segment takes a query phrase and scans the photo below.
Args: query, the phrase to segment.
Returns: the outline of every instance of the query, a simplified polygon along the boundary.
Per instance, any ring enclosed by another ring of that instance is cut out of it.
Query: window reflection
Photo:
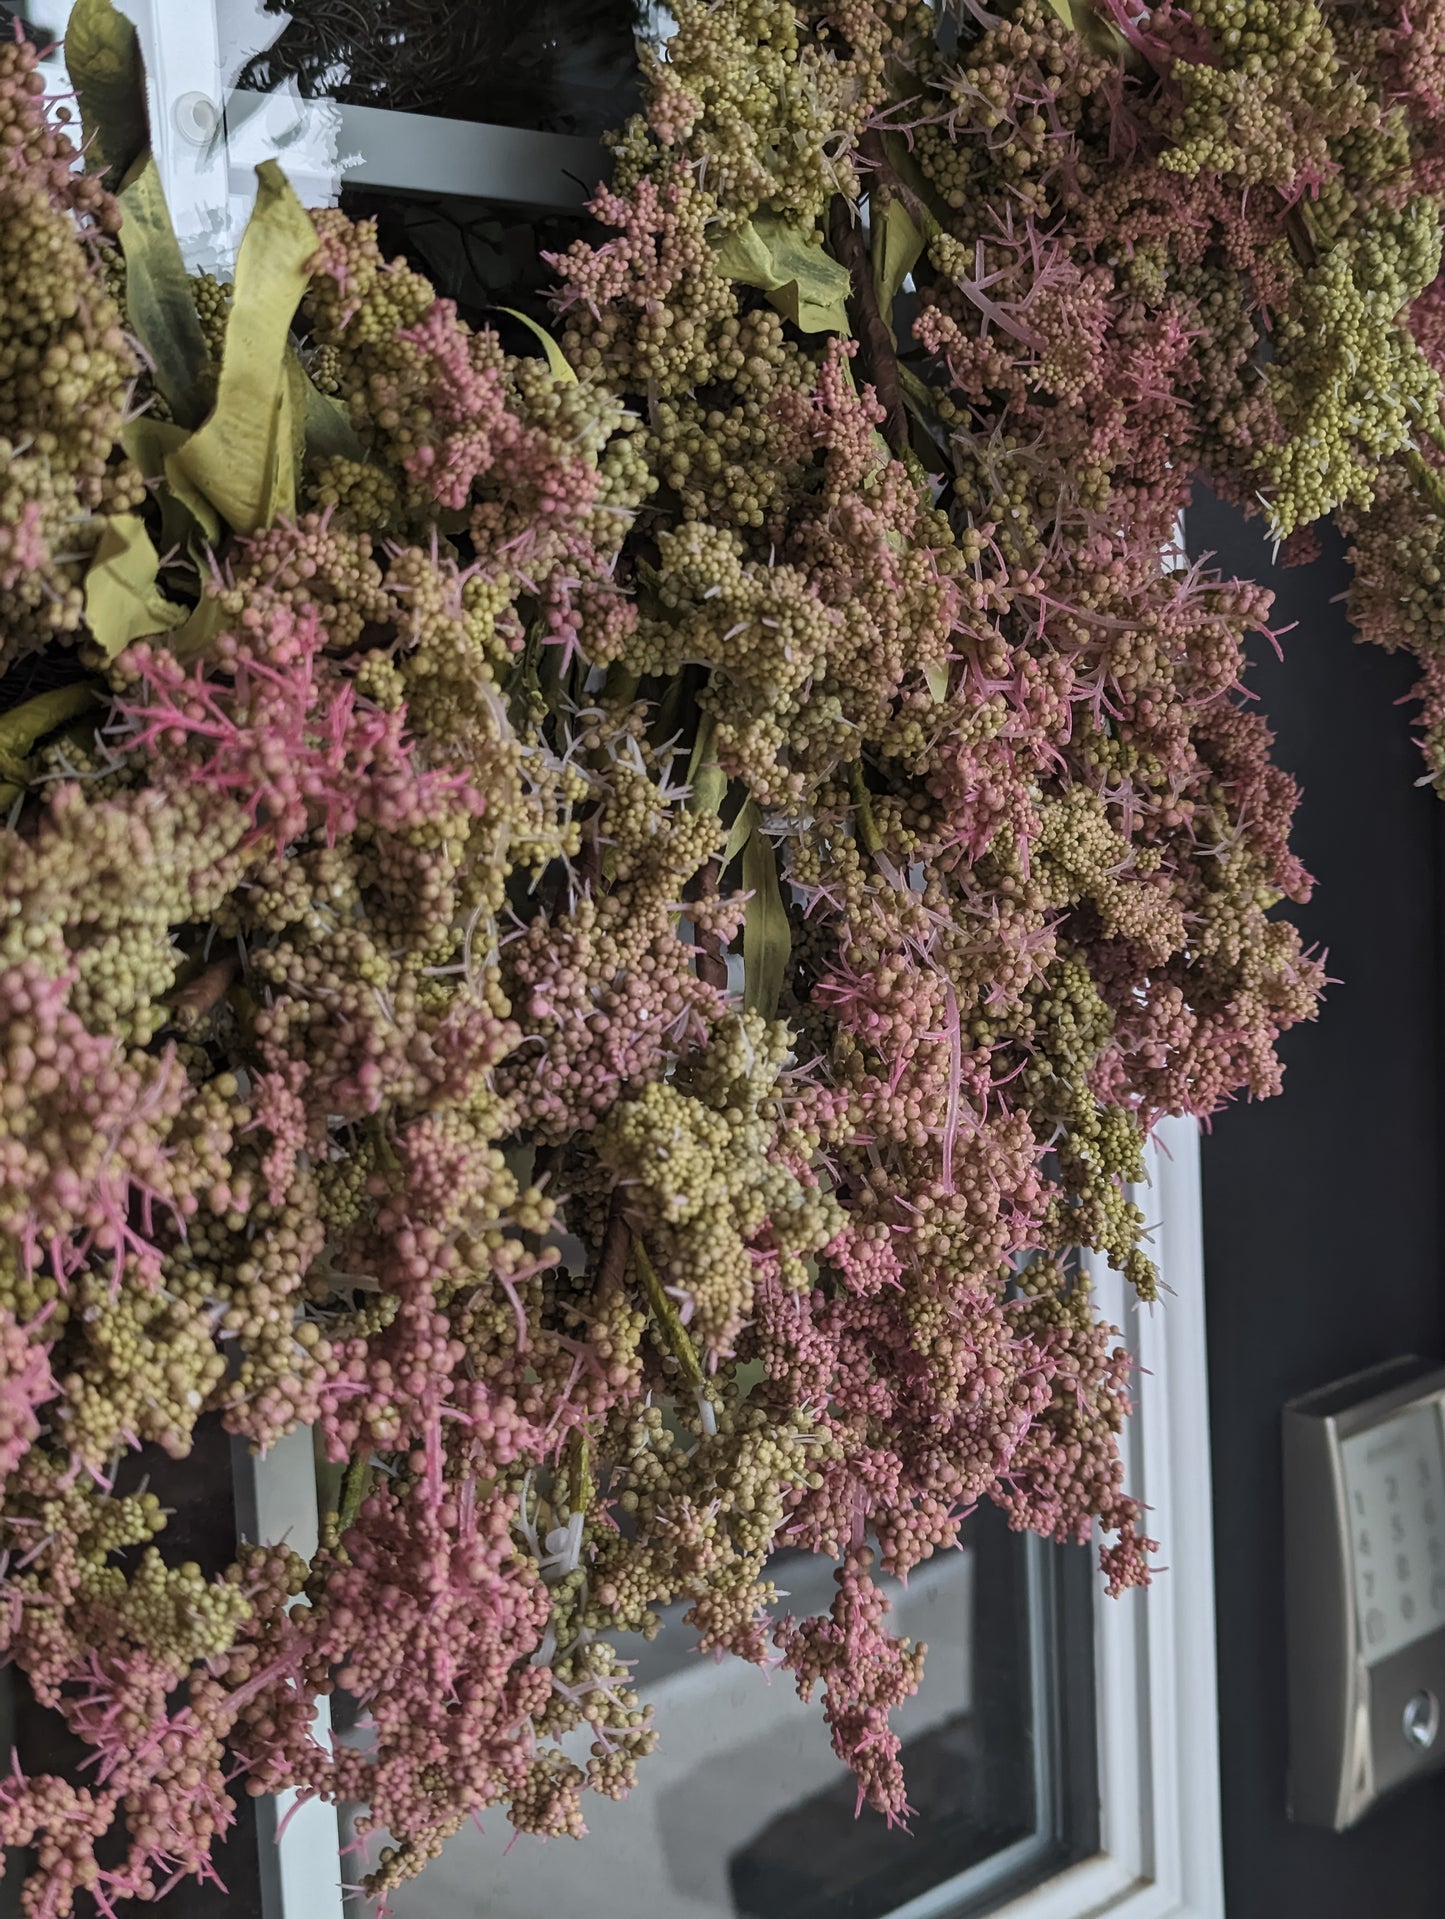
[[[323,0],[264,0],[265,12],[279,17],[276,38],[246,67],[239,84],[264,91],[293,82],[305,97],[326,95],[344,103],[593,137],[622,122],[637,105],[635,35],[650,31],[651,7],[639,0]]]

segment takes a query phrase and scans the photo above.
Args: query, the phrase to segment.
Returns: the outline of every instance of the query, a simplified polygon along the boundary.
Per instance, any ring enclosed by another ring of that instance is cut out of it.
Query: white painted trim
[[[1148,1528],[1160,1539],[1159,1570],[1151,1587],[1096,1606],[1097,1709],[1101,1815],[1101,1852],[1005,1906],[999,1919],[1223,1919],[1209,1428],[1198,1127],[1191,1119],[1162,1122],[1147,1152],[1148,1184],[1133,1195],[1149,1219],[1165,1297],[1157,1308],[1139,1307],[1123,1281],[1099,1258],[1089,1261],[1101,1309],[1120,1328],[1136,1361],[1135,1410],[1123,1436],[1126,1483],[1148,1506]]]

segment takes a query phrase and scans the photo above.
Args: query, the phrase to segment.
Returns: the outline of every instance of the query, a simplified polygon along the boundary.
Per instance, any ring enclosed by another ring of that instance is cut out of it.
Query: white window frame
[[[1123,1436],[1126,1484],[1146,1505],[1162,1568],[1148,1589],[1096,1602],[1095,1655],[1101,1838],[1100,1851],[997,1909],[1001,1919],[1224,1919],[1199,1129],[1193,1120],[1165,1120],[1146,1150],[1147,1183],[1132,1195],[1151,1221],[1166,1303],[1144,1308],[1100,1258],[1089,1261],[1100,1308],[1122,1331],[1135,1362],[1134,1411]],[[601,152],[589,140],[301,99],[295,94],[228,93],[221,53],[225,20],[261,8],[254,0],[117,0],[140,32],[150,77],[153,143],[184,246],[194,265],[212,265],[233,255],[254,188],[251,167],[272,152],[311,204],[334,199],[342,179],[377,188],[424,190],[443,180],[453,193],[537,208],[577,209],[601,174]],[[263,1859],[264,1919],[342,1919],[336,1810],[313,1801],[292,1815],[271,1863]],[[246,1536],[289,1539],[302,1552],[315,1551],[318,1520],[311,1436],[302,1431],[257,1460],[237,1449],[238,1518]],[[62,29],[69,0],[29,0],[28,16],[53,32]],[[286,1817],[288,1794],[260,1819],[263,1835]]]
[[[1148,1183],[1131,1194],[1150,1221],[1165,1299],[1154,1309],[1137,1304],[1125,1282],[1101,1258],[1089,1261],[1101,1312],[1122,1330],[1135,1363],[1134,1410],[1123,1435],[1126,1484],[1146,1504],[1148,1530],[1161,1541],[1160,1569],[1150,1587],[1096,1603],[1096,1696],[1101,1824],[1101,1851],[1001,1908],[998,1919],[1224,1919],[1215,1638],[1214,1575],[1199,1129],[1192,1119],[1167,1119],[1146,1150]]]

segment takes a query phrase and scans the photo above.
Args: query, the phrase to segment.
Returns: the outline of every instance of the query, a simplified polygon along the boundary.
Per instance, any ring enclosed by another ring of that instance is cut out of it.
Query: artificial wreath
[[[383,1896],[486,1807],[535,1835],[581,1834],[588,1792],[624,1795],[655,1739],[615,1642],[681,1600],[701,1649],[789,1669],[879,1814],[908,1815],[890,1709],[920,1684],[922,1652],[890,1635],[878,1580],[948,1547],[978,1501],[1056,1540],[1101,1532],[1110,1589],[1144,1581],[1152,1543],[1118,1460],[1129,1362],[1094,1304],[1080,1248],[1108,1258],[1149,1302],[1158,1286],[1130,1190],[1156,1120],[1278,1090],[1277,1036],[1316,1010],[1322,969],[1274,907],[1309,891],[1287,839],[1296,795],[1240,685],[1247,634],[1268,631],[1268,594],[1189,565],[1172,542],[1195,476],[1255,511],[1303,558],[1312,521],[1334,512],[1354,544],[1353,618],[1366,637],[1419,652],[1430,772],[1445,766],[1445,469],[1440,404],[1445,7],[1438,1],[1011,2],[673,0],[674,37],[642,57],[645,112],[617,133],[592,235],[557,253],[551,330],[472,326],[363,221],[303,207],[268,163],[230,284],[186,273],[158,185],[134,40],[107,0],[77,0],[67,45],[85,164],[22,39],[0,50],[0,1645],[89,1758],[0,1783],[0,1842],[34,1849],[26,1910],[59,1919],[205,1877],[241,1791],[363,1802]],[[169,1550],[162,1505],[130,1468],[142,1447],[185,1459],[202,1420],[264,1447],[305,1424],[341,1478],[314,1557],[263,1538],[214,1576]],[[769,1580],[782,1546],[840,1562],[831,1613],[791,1618]],[[370,1716],[364,1742],[324,1746],[312,1732],[316,1697],[341,1688]]]

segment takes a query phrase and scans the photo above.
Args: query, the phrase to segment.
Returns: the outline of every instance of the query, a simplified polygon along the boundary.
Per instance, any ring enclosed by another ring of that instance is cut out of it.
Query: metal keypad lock
[[[1353,1826],[1382,1797],[1445,1764],[1445,1366],[1409,1357],[1358,1374],[1288,1403],[1283,1418],[1287,1630],[1290,1727],[1289,1812],[1295,1821],[1340,1830]]]

